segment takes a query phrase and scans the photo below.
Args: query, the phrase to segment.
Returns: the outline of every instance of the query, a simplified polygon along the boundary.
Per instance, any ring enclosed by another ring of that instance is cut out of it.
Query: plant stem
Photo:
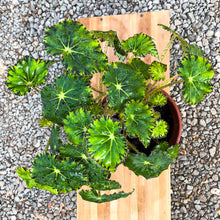
[[[98,196],[101,196],[101,192],[102,191],[98,190],[97,191]]]
[[[105,92],[103,92],[91,86],[91,89],[94,90],[94,91],[99,93],[105,95]]]
[[[152,96],[159,92],[165,88],[179,83],[184,82],[184,81],[182,78],[181,80],[169,83],[162,86],[157,87],[156,89],[149,93],[147,97],[148,99]],[[146,98],[145,102],[147,100]]]
[[[45,149],[45,153],[47,153],[50,143],[51,139],[50,137],[49,139]]]
[[[161,63],[164,58],[168,50],[176,37],[176,36],[173,35],[169,42],[168,43],[160,58],[159,60]]]
[[[40,93],[40,89],[39,91],[36,87],[32,87],[36,92]]]
[[[133,150],[137,153],[139,153],[139,151],[133,146],[135,145],[132,145],[127,139],[126,141],[127,145]]]

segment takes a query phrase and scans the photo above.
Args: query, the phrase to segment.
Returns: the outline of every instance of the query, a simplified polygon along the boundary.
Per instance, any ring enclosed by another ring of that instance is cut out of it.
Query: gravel
[[[81,0],[77,1],[59,0],[0,0],[0,198],[0,219],[76,219],[76,192],[71,192],[64,195],[53,195],[45,191],[36,189],[27,189],[24,183],[17,175],[15,171],[15,167],[30,167],[34,157],[43,151],[50,133],[48,129],[39,127],[38,121],[41,117],[42,108],[39,95],[33,91],[22,97],[16,96],[8,90],[5,84],[6,76],[6,68],[12,65],[25,56],[30,55],[36,58],[50,59],[44,50],[43,39],[44,29],[62,20],[106,15],[121,14],[169,9],[171,13],[171,27],[192,43],[197,43],[205,52],[205,56],[211,61],[216,74],[212,81],[213,91],[200,104],[193,106],[184,103],[181,95],[180,88],[176,86],[172,89],[171,94],[175,99],[181,110],[183,122],[183,131],[180,156],[171,167],[172,199],[172,219],[196,220],[219,219],[220,202],[220,182],[219,178],[220,168],[219,146],[220,140],[220,122],[219,118],[220,112],[219,88],[220,84],[220,57],[219,53],[220,25],[219,0],[213,0],[161,0],[145,1],[129,0],[125,1],[105,0]],[[180,45],[176,41],[171,50],[171,67],[176,66],[179,57],[173,53],[178,54]],[[59,62],[50,69],[48,81],[52,80],[54,76],[60,74],[62,66]]]

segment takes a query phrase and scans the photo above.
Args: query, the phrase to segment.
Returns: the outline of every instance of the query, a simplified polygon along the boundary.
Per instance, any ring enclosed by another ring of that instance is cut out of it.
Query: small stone
[[[212,179],[217,182],[219,180],[219,176],[216,174],[212,176]]]
[[[215,31],[210,30],[208,32],[207,30],[206,36],[211,37],[213,36],[214,32]]]
[[[187,211],[185,207],[186,206],[184,206],[180,208],[180,212],[183,213],[187,213]]]
[[[199,205],[195,205],[195,209],[198,211],[202,210],[201,209],[201,206]]]
[[[103,13],[99,10],[95,10],[94,14],[97,16],[101,16],[102,14]]]
[[[214,157],[216,151],[216,147],[212,147],[209,151],[211,157]]]
[[[205,203],[207,201],[207,197],[203,195],[199,196],[199,199],[200,201]]]
[[[220,189],[216,188],[212,188],[214,189],[211,189],[211,194],[220,196]]]
[[[206,127],[206,123],[204,119],[201,119],[199,123],[201,126]]]
[[[208,154],[205,152],[200,152],[200,154],[199,154],[201,158],[203,158]]]

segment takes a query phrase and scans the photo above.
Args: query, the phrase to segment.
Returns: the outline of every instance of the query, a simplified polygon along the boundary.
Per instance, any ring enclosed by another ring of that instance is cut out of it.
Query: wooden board
[[[80,220],[167,220],[171,219],[170,178],[170,171],[169,169],[163,172],[159,177],[148,180],[142,177],[138,177],[132,172],[122,165],[120,165],[117,169],[116,173],[112,174],[112,179],[117,180],[122,185],[122,189],[126,192],[129,192],[133,189],[135,189],[134,193],[128,197],[102,204],[93,203],[82,200],[79,194],[77,198],[77,219]],[[159,52],[160,56],[168,43],[170,37],[169,32],[163,30],[158,24],[160,23],[169,26],[169,11],[156,11],[154,12],[150,12],[126,15],[108,16],[104,17],[84,18],[78,20],[86,26],[88,30],[101,30],[105,31],[112,30],[116,30],[120,39],[126,39],[135,34],[142,32],[152,36]],[[165,78],[169,78],[169,50],[162,62],[168,64],[168,70]],[[99,82],[99,76],[97,73],[92,80],[92,85],[98,88]],[[109,53],[110,58],[109,61],[115,61],[116,59],[111,50]],[[148,56],[144,59],[147,63],[152,62],[152,57]]]

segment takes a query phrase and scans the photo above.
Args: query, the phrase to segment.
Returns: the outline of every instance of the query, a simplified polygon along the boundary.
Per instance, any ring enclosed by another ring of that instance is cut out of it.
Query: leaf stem
[[[133,150],[137,153],[139,153],[139,151],[133,146],[135,145],[132,145],[127,139],[126,141],[127,145]]]
[[[40,93],[40,89],[39,91],[36,87],[32,87],[36,92]]]
[[[175,39],[176,37],[177,36],[173,35],[168,43],[161,56],[159,60],[161,63],[164,58],[168,50]]]
[[[45,149],[45,153],[47,153],[50,143],[51,139],[50,137],[49,139]]]
[[[99,93],[105,95],[105,92],[103,92],[91,86],[90,86],[93,91],[94,89],[94,91]]]

